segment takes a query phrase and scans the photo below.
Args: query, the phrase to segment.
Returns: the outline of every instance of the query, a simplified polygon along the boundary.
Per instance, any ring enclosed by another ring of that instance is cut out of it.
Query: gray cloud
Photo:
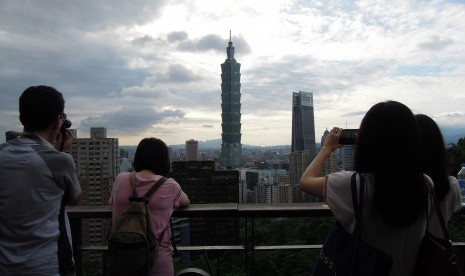
[[[457,112],[450,112],[445,114],[444,116],[448,117],[455,118],[465,117],[465,112],[459,111],[455,111]]]
[[[132,42],[134,44],[140,46],[146,46],[152,42],[153,42],[153,38],[150,36],[146,35],[141,37],[133,39]]]
[[[204,29],[183,25],[188,21],[195,27],[197,23],[222,25],[227,20],[237,20],[228,10],[219,11],[206,8],[197,9],[201,4],[182,4],[188,11],[188,16],[176,18],[169,14],[163,21],[178,19],[171,24],[158,24],[157,18],[166,1],[135,1],[113,0],[91,1],[20,0],[16,1],[0,1],[0,92],[3,98],[0,102],[0,130],[18,127],[18,97],[27,86],[41,84],[52,85],[64,93],[73,124],[82,128],[105,125],[111,133],[119,131],[123,137],[128,134],[146,130],[170,115],[162,108],[170,107],[175,121],[187,114],[218,114],[215,120],[220,120],[221,104],[220,65],[226,57],[225,49],[230,38],[214,28]],[[451,7],[449,2],[427,2],[414,1],[408,5],[367,4],[362,1],[347,4],[340,0],[325,2],[313,0],[294,2],[281,9],[277,19],[283,24],[269,35],[269,29],[275,22],[266,16],[266,11],[255,10],[255,6],[237,3],[242,21],[237,21],[237,35],[232,37],[236,51],[235,58],[242,64],[241,75],[242,113],[245,119],[253,117],[254,123],[266,125],[267,117],[283,118],[284,124],[290,120],[292,93],[300,90],[314,93],[315,105],[326,114],[354,116],[363,115],[353,111],[361,109],[370,101],[395,95],[406,101],[418,86],[422,89],[459,91],[463,73],[463,53],[459,46],[463,40],[460,24],[455,22],[463,13],[462,6]],[[218,127],[212,119],[208,120],[186,116],[189,128],[214,133]],[[461,96],[445,99],[438,91],[438,113],[460,109]],[[302,50],[284,49],[283,45],[293,45]],[[255,21],[244,20],[244,11]],[[418,91],[418,95],[434,97],[434,91],[427,95]],[[449,122],[461,114],[449,114]],[[431,55],[431,51],[441,51],[441,55]],[[418,33],[424,37],[424,41],[418,42]],[[163,134],[172,130],[161,127]],[[259,33],[251,33],[257,25]],[[332,121],[325,117],[318,120]],[[118,111],[109,111],[122,106]]]
[[[180,83],[187,83],[196,80],[200,80],[201,78],[200,76],[196,76],[193,71],[190,70],[185,66],[181,64],[172,64],[174,65],[169,65],[167,71],[163,72],[158,72],[153,78],[148,81],[156,85],[162,83],[173,83],[177,84]]]
[[[151,1],[139,0],[128,1],[122,0],[111,0],[95,1],[91,0],[67,1],[41,0],[42,1],[26,0],[24,1],[1,1],[0,6],[0,25],[3,30],[14,33],[28,33],[32,35],[43,34],[53,32],[57,33],[74,32],[77,30],[96,31],[120,26],[128,24],[142,24],[158,15],[161,9],[166,4],[164,0]]]
[[[348,117],[363,116],[366,114],[366,111],[356,111],[352,112],[349,112],[342,115],[342,117]]]
[[[167,35],[167,39],[169,43],[170,42],[183,41],[187,39],[188,37],[188,36],[187,32],[183,31],[175,31],[177,32],[172,32]]]
[[[244,113],[251,113],[268,109],[275,110],[288,110],[291,105],[291,93],[300,90],[314,93],[319,99],[319,104],[323,106],[328,105],[332,105],[332,102],[345,96],[351,92],[354,87],[371,82],[394,69],[392,61],[388,60],[350,61],[352,62],[344,61],[322,62],[313,57],[293,55],[281,58],[278,62],[274,62],[263,60],[251,69],[242,72],[242,96],[247,100],[242,104]],[[325,98],[325,95],[334,95],[329,99]]]
[[[450,38],[441,38],[441,37],[437,35],[432,35],[429,40],[418,44],[419,48],[426,50],[433,51],[440,51],[449,46],[453,44],[454,44],[454,40]]]
[[[43,84],[53,86],[64,93],[68,98],[72,95],[82,97],[91,96],[97,98],[107,98],[110,94],[120,90],[125,86],[140,84],[148,74],[142,70],[129,68],[125,57],[112,46],[93,41],[86,41],[76,36],[69,40],[54,41],[54,47],[38,47],[39,44],[46,43],[46,41],[39,39],[20,45],[20,40],[15,44],[3,41],[0,42],[0,63],[5,70],[0,75],[0,92],[5,93],[13,93],[18,94],[31,85]],[[11,101],[0,101],[0,108],[12,108]]]
[[[224,44],[224,39],[217,35],[208,35],[199,39],[183,41],[183,42],[179,44],[178,49],[184,51],[195,52],[212,50],[218,52],[219,52],[223,51],[225,43]]]
[[[189,82],[194,80],[197,79],[192,71],[188,70],[185,66],[179,64],[175,64],[170,66],[168,74],[169,76],[169,80],[173,82]]]
[[[183,118],[185,114],[182,110],[177,109],[157,111],[146,105],[140,105],[138,106],[126,106],[117,111],[105,113],[100,116],[88,117],[81,121],[80,128],[82,130],[87,130],[91,127],[97,127],[102,126],[112,130],[113,133],[127,135],[132,133],[136,135],[149,129],[154,125],[168,118]]]
[[[183,40],[183,42],[179,44],[178,49],[183,51],[194,52],[198,52],[211,50],[220,53],[225,53],[225,46],[227,46],[226,42],[224,38],[218,35],[214,34],[210,34],[202,37],[198,39],[190,40]],[[252,51],[246,40],[241,36],[233,36],[231,39],[234,47],[236,47],[242,50],[240,52],[242,56],[248,54]]]

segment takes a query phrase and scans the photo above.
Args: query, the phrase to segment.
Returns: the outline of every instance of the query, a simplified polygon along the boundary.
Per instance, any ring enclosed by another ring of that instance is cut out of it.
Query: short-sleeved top
[[[421,241],[424,235],[427,223],[426,216],[421,216],[412,224],[401,229],[395,228],[384,221],[375,211],[373,207],[374,191],[373,178],[369,175],[362,175],[365,179],[365,190],[362,223],[362,239],[368,243],[393,257],[393,266],[391,270],[390,276],[404,276],[412,274],[413,269]],[[348,171],[340,171],[342,172],[333,173],[328,176],[325,192],[325,200],[337,221],[341,223],[346,230],[352,233],[355,226],[355,218],[353,208],[351,190],[351,177],[354,172]],[[450,183],[451,189],[444,199],[440,203],[446,222],[451,216],[455,212],[460,209],[461,205],[460,196],[457,180],[450,179]],[[430,225],[433,229],[433,233],[441,233],[437,225]],[[430,221],[434,221],[431,209],[429,209]],[[432,185],[430,177],[424,176],[428,183]],[[357,187],[359,187],[359,179],[360,175],[357,176]],[[395,204],[395,198],[392,203]]]
[[[75,203],[82,192],[78,182],[74,161],[69,154],[57,151],[49,142],[39,136],[31,134],[24,134],[0,146],[0,275],[58,275],[58,248],[57,243],[59,235],[59,212],[63,196],[66,203]],[[71,237],[68,219],[66,215],[65,221],[69,237]]]
[[[149,201],[149,206],[151,214],[151,222],[155,232],[155,236],[159,239],[163,231],[163,239],[160,244],[158,256],[152,275],[173,275],[172,266],[172,253],[170,219],[174,210],[180,206],[180,198],[182,191],[180,186],[173,178],[168,178],[164,184],[152,195]],[[128,197],[132,194],[132,189],[130,185],[129,178],[130,173],[120,173],[115,180],[113,186],[109,203],[112,207],[112,225],[116,225],[117,220],[129,205]],[[163,176],[155,175],[148,179],[143,179],[136,176],[135,187],[138,196],[142,196]]]

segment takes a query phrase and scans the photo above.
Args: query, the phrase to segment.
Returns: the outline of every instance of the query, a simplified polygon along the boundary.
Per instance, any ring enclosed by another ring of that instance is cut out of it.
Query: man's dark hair
[[[170,164],[169,153],[167,145],[161,140],[156,138],[145,138],[140,141],[137,147],[134,158],[134,170],[138,172],[145,169],[151,171],[156,174],[168,177],[170,172]]]
[[[32,86],[26,89],[19,98],[19,104],[20,120],[24,127],[24,131],[41,131],[47,129],[57,116],[63,114],[65,102],[62,93],[52,87],[41,85],[39,86]]]

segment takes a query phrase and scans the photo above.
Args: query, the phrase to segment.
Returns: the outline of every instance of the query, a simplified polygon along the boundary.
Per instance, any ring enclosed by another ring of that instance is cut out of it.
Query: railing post
[[[248,252],[248,218],[246,217],[244,217],[244,246],[245,264],[245,275],[248,276],[249,274],[248,267],[249,269],[248,261],[249,263]]]
[[[255,247],[254,242],[254,219],[252,216],[251,221],[251,248],[250,246],[251,254],[251,259],[252,265],[251,269],[252,271],[251,275],[255,275],[254,255],[254,251]]]
[[[245,241],[244,245],[245,255],[245,268],[246,276],[251,276],[255,275],[254,258],[254,218],[252,217],[245,217]],[[250,228],[249,225],[249,221],[250,223]],[[250,234],[249,236],[249,232],[250,230]]]
[[[73,246],[73,252],[76,268],[76,274],[77,276],[81,276],[82,274],[82,252],[81,248],[82,242],[82,219],[79,217],[73,217],[69,219],[70,223],[72,240]]]

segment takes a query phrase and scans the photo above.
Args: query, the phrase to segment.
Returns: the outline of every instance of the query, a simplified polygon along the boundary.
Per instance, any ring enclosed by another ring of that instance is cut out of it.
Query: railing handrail
[[[174,217],[216,217],[220,216],[235,217],[310,217],[333,216],[328,206],[322,202],[315,202],[313,203],[270,204],[248,204],[226,203],[202,204],[192,204],[184,208],[176,209],[173,214]],[[70,218],[74,217],[85,218],[111,218],[111,206],[74,206],[72,207],[67,207],[67,211]],[[465,203],[462,203],[462,208],[455,214],[465,214]]]

